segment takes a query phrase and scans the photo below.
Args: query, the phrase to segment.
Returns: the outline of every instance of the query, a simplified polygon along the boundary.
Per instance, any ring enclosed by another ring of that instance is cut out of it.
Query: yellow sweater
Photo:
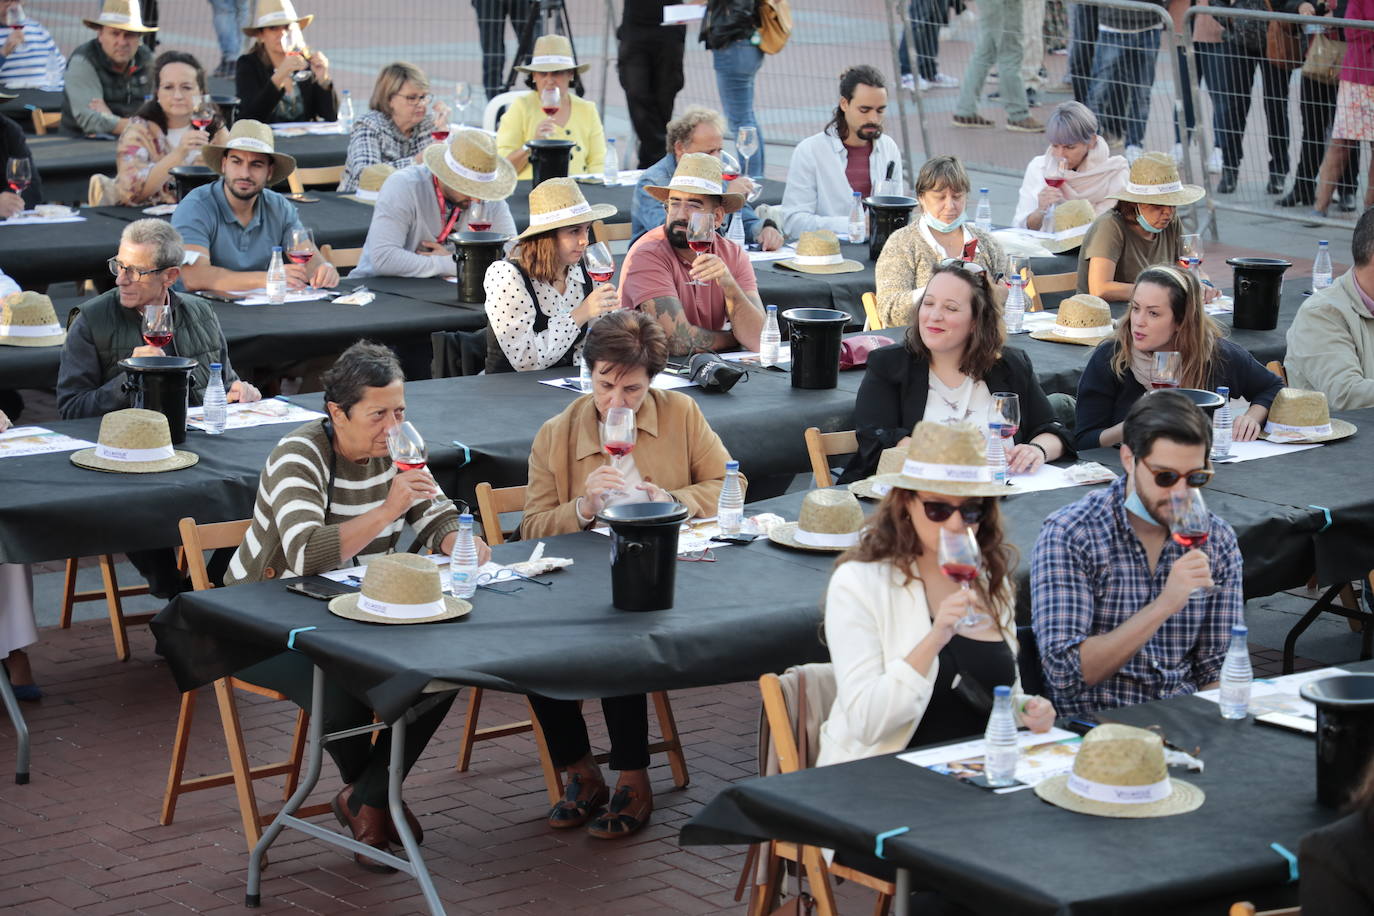
[[[574,142],[569,169],[569,176],[587,173],[599,175],[603,172],[606,143],[602,124],[594,103],[572,94],[570,118],[567,125],[553,135],[553,139],[566,139]],[[546,117],[540,107],[538,93],[531,91],[515,99],[502,116],[498,126],[497,147],[499,155],[507,156],[519,149],[529,140],[534,138],[536,128]],[[532,167],[527,164],[517,177],[522,180],[532,179]]]

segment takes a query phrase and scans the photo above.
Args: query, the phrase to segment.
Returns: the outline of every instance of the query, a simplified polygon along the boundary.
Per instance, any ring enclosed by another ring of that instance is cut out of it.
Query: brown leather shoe
[[[392,852],[387,837],[388,816],[384,808],[362,804],[357,815],[352,814],[349,807],[349,800],[352,794],[352,786],[348,785],[331,802],[332,811],[342,826],[349,831],[355,840],[384,852]],[[355,863],[364,869],[375,873],[388,874],[397,871],[391,866],[371,859],[361,854],[354,854]]]
[[[975,113],[976,114],[967,116],[955,114],[952,118],[953,126],[957,128],[991,128],[995,126],[994,122]]]
[[[417,844],[423,844],[424,831],[419,821],[404,802],[402,807],[405,820]],[[388,840],[398,846],[404,847],[387,807],[386,812],[387,816],[386,823],[386,831]]]

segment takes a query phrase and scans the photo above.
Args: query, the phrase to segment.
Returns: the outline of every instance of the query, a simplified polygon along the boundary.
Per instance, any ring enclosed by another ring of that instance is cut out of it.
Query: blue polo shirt
[[[227,202],[224,179],[192,190],[178,205],[172,216],[172,224],[180,233],[185,244],[205,247],[209,252],[212,266],[241,272],[264,271],[269,267],[272,246],[288,244],[288,230],[302,225],[296,207],[282,194],[266,188],[259,196],[248,226],[242,226]]]

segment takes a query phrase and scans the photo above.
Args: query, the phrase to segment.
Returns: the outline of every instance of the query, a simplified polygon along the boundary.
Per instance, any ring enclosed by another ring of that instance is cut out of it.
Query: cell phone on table
[[[355,588],[319,575],[314,575],[286,584],[287,590],[315,599],[327,601],[335,597],[356,592]]]
[[[979,240],[975,237],[964,245],[962,255],[962,260],[966,262],[970,262],[974,260],[978,246]]]

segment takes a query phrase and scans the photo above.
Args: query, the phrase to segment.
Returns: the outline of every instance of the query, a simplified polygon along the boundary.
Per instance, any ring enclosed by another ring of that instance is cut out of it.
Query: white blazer
[[[794,150],[788,169],[788,178],[781,205],[783,230],[787,239],[795,240],[805,231],[830,230],[843,240],[849,236],[849,219],[854,193],[846,177],[847,153],[844,145],[831,126],[824,131],[806,138]],[[876,194],[889,163],[893,163],[893,178],[901,184],[904,180],[899,148],[893,139],[884,134],[874,143],[869,162],[872,188]]]

